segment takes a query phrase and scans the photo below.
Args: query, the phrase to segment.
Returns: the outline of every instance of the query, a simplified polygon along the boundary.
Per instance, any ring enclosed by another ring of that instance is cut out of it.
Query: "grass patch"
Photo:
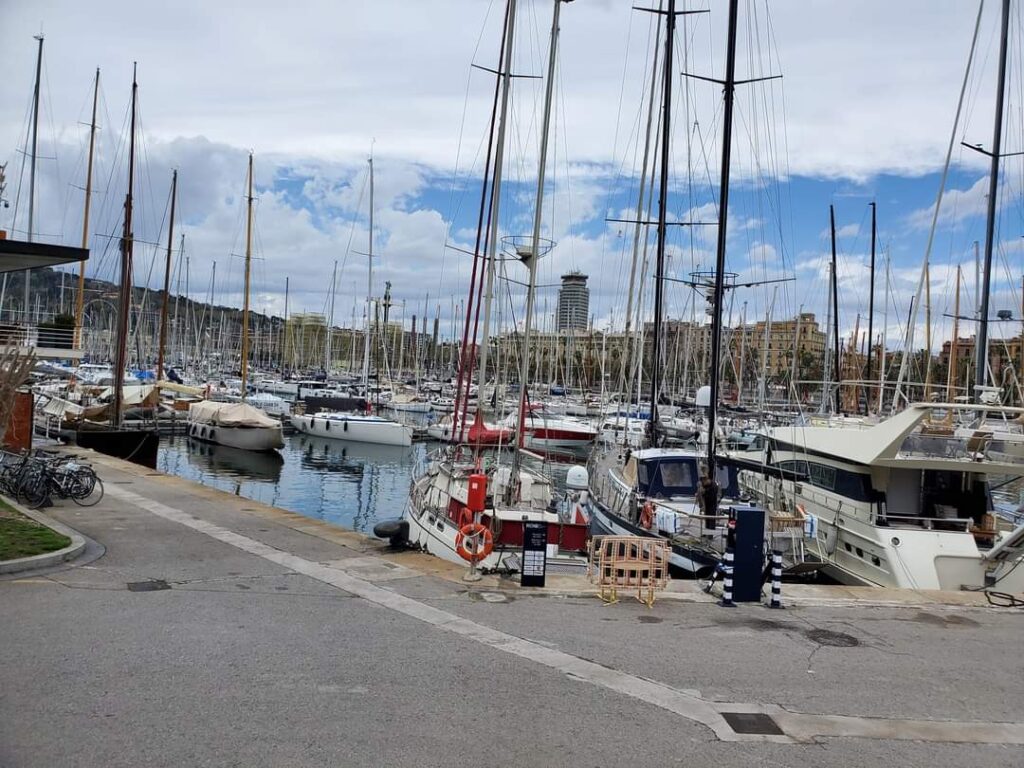
[[[6,516],[0,516],[0,561],[26,557],[58,550],[70,545],[71,539],[20,515],[0,499],[0,505]]]

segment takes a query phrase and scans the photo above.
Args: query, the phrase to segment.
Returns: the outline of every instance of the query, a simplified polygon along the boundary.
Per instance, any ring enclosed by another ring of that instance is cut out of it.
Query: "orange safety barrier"
[[[656,592],[665,588],[668,582],[669,542],[661,538],[626,536],[595,536],[590,541],[588,575],[592,583],[597,583],[599,597],[606,603],[617,603],[619,589],[636,590],[637,599],[649,607],[653,605]]]

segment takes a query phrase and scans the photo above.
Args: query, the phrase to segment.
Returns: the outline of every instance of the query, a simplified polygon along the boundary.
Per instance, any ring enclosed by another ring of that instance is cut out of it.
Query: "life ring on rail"
[[[806,510],[803,504],[797,503],[795,507],[796,512],[802,517],[806,517]]]
[[[640,523],[641,527],[648,530],[652,528],[653,524],[654,508],[652,502],[648,501],[643,505],[640,517]]]
[[[461,529],[470,524],[473,523],[473,512],[468,507],[462,506],[459,511],[457,518],[457,526]]]
[[[472,563],[480,562],[488,556],[493,550],[493,536],[490,530],[484,525],[480,523],[470,523],[461,527],[456,537],[455,548],[460,557]],[[471,547],[466,545],[470,542],[474,542]]]

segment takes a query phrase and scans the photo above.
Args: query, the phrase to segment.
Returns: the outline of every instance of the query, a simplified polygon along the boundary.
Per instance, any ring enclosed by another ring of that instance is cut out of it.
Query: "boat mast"
[[[1002,5],[1000,43],[999,76],[997,87],[996,107],[987,208],[986,235],[982,274],[981,303],[979,317],[978,344],[975,375],[976,399],[979,403],[982,392],[980,388],[986,386],[988,363],[988,320],[995,223],[997,208],[998,181],[1003,119],[1010,7],[1010,0],[1003,0]]]
[[[173,236],[176,201],[177,179],[177,170],[173,170],[172,180],[168,238],[165,265],[165,272],[163,290],[163,299],[161,311],[157,369],[157,381],[162,380],[164,376],[164,361],[168,319],[169,297],[169,284],[170,280]]]
[[[644,219],[645,192],[652,140],[654,133],[654,108],[658,77],[658,61],[656,55],[652,62],[650,87],[647,119],[636,210],[636,220],[635,224],[625,320],[623,358],[620,364],[620,371],[618,388],[621,392],[627,388],[627,379],[631,380],[628,388],[631,388],[632,368],[630,359],[632,347],[628,342],[631,336],[631,330],[634,308],[634,300],[637,266],[640,253],[640,239],[644,236],[646,249],[647,223]],[[654,50],[657,51],[660,45],[661,26],[660,21],[656,24],[654,44]]]
[[[372,156],[368,159],[369,179],[369,206],[368,267],[368,278],[367,309],[363,356],[363,378],[364,392],[367,398],[369,397],[369,371],[370,355],[371,315],[373,311],[372,304],[372,269],[373,247],[373,224],[374,190],[373,161]]]
[[[543,200],[547,157],[559,30],[560,9],[563,2],[571,2],[571,0],[554,0],[546,89],[543,115],[535,210],[529,255],[524,259],[529,269],[527,301],[524,324],[521,360],[520,381],[519,415],[517,431],[517,441],[520,448],[524,447],[524,434],[527,385],[529,380],[530,344],[536,287],[536,274],[539,255]]]
[[[947,379],[946,401],[952,404],[954,395],[953,390],[956,379],[958,343],[959,326],[960,302],[961,268],[958,265],[957,269],[956,280],[955,305],[953,319],[953,332],[950,344]],[[949,416],[952,420],[952,411],[950,411]]]
[[[465,319],[462,329],[462,346],[453,343],[451,350],[458,362],[456,392],[452,426],[452,440],[461,442],[464,435],[467,408],[472,377],[472,366],[475,360],[476,335],[479,318],[479,294],[482,290],[483,278],[481,273],[478,287],[478,272],[482,265],[481,243],[485,229],[484,223],[488,208],[489,181],[498,106],[503,82],[500,76],[495,78],[494,92],[489,123],[486,156],[483,169],[483,175],[470,281],[470,289],[467,301],[459,303],[458,317],[463,316],[463,303]],[[499,54],[499,65],[503,61],[513,0],[507,0]],[[454,312],[455,306],[453,297],[453,338],[457,342],[457,323]],[[472,318],[473,324],[473,334],[470,340],[470,322]]]
[[[245,402],[247,391],[249,343],[250,282],[253,214],[253,153],[250,152],[248,164],[246,240],[244,289],[242,323],[241,364],[241,401]]]
[[[840,352],[841,340],[839,334],[837,257],[834,206],[830,204],[831,269],[832,314],[833,334],[833,374],[835,381],[833,404],[833,413],[837,413],[840,409],[840,394],[842,382],[842,373],[840,367]]]
[[[878,414],[882,414],[884,399],[884,390],[886,371],[886,343],[888,316],[888,308],[890,288],[889,275],[889,257],[888,250],[886,250],[884,262],[885,276],[885,288],[883,304],[883,321],[880,346],[879,377]]]
[[[730,172],[733,107],[735,84],[735,71],[738,0],[730,0],[729,7],[726,76],[723,86],[724,108],[719,212],[716,263],[711,325],[711,357],[709,373],[710,399],[708,410],[708,477],[715,481],[715,424],[719,395],[719,360],[722,334],[721,323],[726,251],[726,234]]]
[[[128,180],[124,209],[124,221],[121,242],[121,260],[119,302],[114,379],[113,411],[111,417],[111,425],[116,429],[120,428],[122,423],[123,385],[126,364],[129,312],[132,300],[133,231],[132,223],[133,207],[133,192],[135,163],[137,96],[137,65],[133,63],[133,76],[131,94],[130,132],[129,151]]]
[[[508,9],[508,19],[503,66],[498,78],[503,81],[500,111],[500,117],[495,148],[491,198],[490,199],[490,229],[486,254],[487,262],[486,283],[483,308],[483,325],[480,342],[478,397],[478,411],[484,408],[484,388],[487,378],[490,326],[493,297],[493,287],[498,258],[497,253],[504,149],[507,130],[508,104],[511,87],[511,72],[516,9],[516,0],[509,0]]]
[[[95,76],[94,93],[87,164],[82,237],[82,248],[86,249],[88,245],[89,221],[91,202],[95,139],[99,81],[100,77],[100,69],[97,67]],[[81,346],[82,330],[84,314],[85,271],[86,263],[83,259],[79,264],[78,289],[76,300],[75,328],[78,341],[77,346]]]
[[[29,184],[28,223],[27,242],[34,242],[34,224],[36,171],[41,71],[44,38],[42,33],[34,37],[38,42],[37,64],[33,96],[33,110]],[[31,270],[26,269],[24,275],[25,279],[24,290],[24,318],[23,322],[26,327],[30,324],[30,280]]]
[[[868,341],[866,357],[866,369],[865,380],[869,382],[872,380],[872,349],[874,344],[873,329],[876,253],[876,202],[870,202],[872,219],[871,224],[870,284],[869,291],[868,326]],[[866,395],[865,402],[865,413],[870,412],[870,400]]]
[[[659,191],[657,226],[656,263],[653,329],[651,389],[651,406],[649,428],[650,441],[654,445],[658,445],[658,405],[661,383],[661,341],[664,283],[668,181],[668,173],[670,161],[670,141],[672,84],[674,79],[673,60],[676,17],[675,0],[668,0],[666,15],[666,31],[664,65]],[[729,118],[731,118],[731,108],[727,107]]]
[[[332,279],[329,308],[329,315],[326,336],[324,370],[328,377],[331,368],[332,354],[332,330],[334,325],[335,311],[336,278],[337,274],[337,261],[335,259],[332,274]]]

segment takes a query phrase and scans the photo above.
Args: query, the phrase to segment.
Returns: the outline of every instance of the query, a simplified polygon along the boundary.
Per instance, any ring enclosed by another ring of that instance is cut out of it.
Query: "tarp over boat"
[[[190,405],[189,410],[189,419],[194,422],[227,427],[280,427],[280,422],[270,417],[263,411],[245,403],[227,403],[204,400]]]

